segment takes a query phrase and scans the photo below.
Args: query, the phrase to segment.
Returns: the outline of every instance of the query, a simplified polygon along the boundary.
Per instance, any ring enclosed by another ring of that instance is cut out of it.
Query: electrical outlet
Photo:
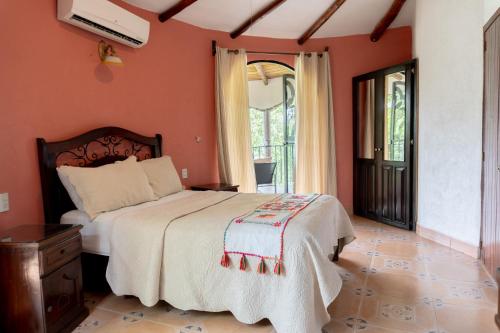
[[[0,196],[0,212],[5,212],[9,211],[9,198],[8,193],[1,193]]]
[[[188,169],[186,168],[184,168],[181,170],[182,176],[183,179],[187,179],[188,177]]]

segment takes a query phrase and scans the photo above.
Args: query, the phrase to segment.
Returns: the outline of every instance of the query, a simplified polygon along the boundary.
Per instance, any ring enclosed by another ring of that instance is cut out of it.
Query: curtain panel
[[[236,53],[229,53],[227,49],[218,47],[216,51],[216,113],[218,158],[220,181],[224,183],[240,185],[239,190],[243,192],[256,192],[256,181],[251,146],[251,135],[249,113],[248,80],[247,73],[247,58],[245,50],[240,50]]]
[[[297,91],[296,98],[297,126],[296,143],[297,164],[296,169],[296,193],[319,193],[337,195],[335,141],[331,73],[328,51],[321,54],[313,53],[309,56],[301,52],[295,62]]]
[[[358,114],[358,130],[359,134],[358,143],[358,151],[360,155],[358,157],[369,159],[373,159],[374,157],[375,113],[375,80],[373,79],[359,82],[358,91]]]

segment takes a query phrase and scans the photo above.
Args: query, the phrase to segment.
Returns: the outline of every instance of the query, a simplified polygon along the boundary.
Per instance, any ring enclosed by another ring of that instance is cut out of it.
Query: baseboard
[[[479,247],[467,243],[456,239],[434,230],[417,225],[416,232],[421,236],[428,239],[436,242],[442,245],[446,246],[475,258],[479,258]]]

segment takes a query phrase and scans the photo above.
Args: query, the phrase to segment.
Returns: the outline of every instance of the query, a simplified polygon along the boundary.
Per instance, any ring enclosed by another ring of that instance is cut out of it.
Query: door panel
[[[406,229],[413,229],[413,168],[414,158],[413,149],[414,77],[415,61],[366,74],[353,79],[354,127],[355,150],[354,155],[354,171],[355,213]],[[367,173],[369,164],[374,173]],[[373,183],[373,187],[367,186]]]
[[[500,154],[499,117],[499,109],[500,49],[500,18],[497,17],[485,32],[484,81],[484,102],[483,125],[483,149],[482,200],[482,229],[481,234],[482,244],[481,257],[488,271],[494,276],[496,268],[500,266],[500,168],[499,158]]]
[[[375,164],[371,161],[362,161],[364,162],[359,164],[357,179],[359,179],[358,186],[358,191],[360,195],[358,209],[363,212],[363,215],[368,216],[376,216],[376,210],[375,173]]]
[[[407,203],[405,202],[406,196],[405,197],[406,189],[407,167],[396,167],[395,170],[395,189],[396,191],[394,195],[394,201],[395,205],[394,210],[394,221],[400,223],[404,223],[406,220],[406,207]]]
[[[382,180],[381,182],[382,186],[381,193],[382,191],[381,205],[380,203],[381,209],[381,217],[388,220],[392,220],[393,218],[394,186],[394,181],[393,183],[394,175],[394,171],[393,166],[389,165],[382,165]]]

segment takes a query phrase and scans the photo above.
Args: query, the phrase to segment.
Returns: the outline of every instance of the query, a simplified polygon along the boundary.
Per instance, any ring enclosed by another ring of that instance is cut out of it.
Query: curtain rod
[[[257,51],[249,50],[245,52],[248,54],[262,54],[283,55],[291,55],[298,56],[301,54],[297,52],[289,52],[269,51]],[[212,40],[212,55],[215,56],[216,52],[216,45],[217,47],[216,41]],[[228,52],[238,54],[240,50],[236,49],[228,49]],[[304,54],[309,57],[312,56],[312,52],[308,52]],[[329,47],[325,47],[324,51],[327,52],[329,51]],[[322,55],[320,52],[319,56],[322,57]]]

